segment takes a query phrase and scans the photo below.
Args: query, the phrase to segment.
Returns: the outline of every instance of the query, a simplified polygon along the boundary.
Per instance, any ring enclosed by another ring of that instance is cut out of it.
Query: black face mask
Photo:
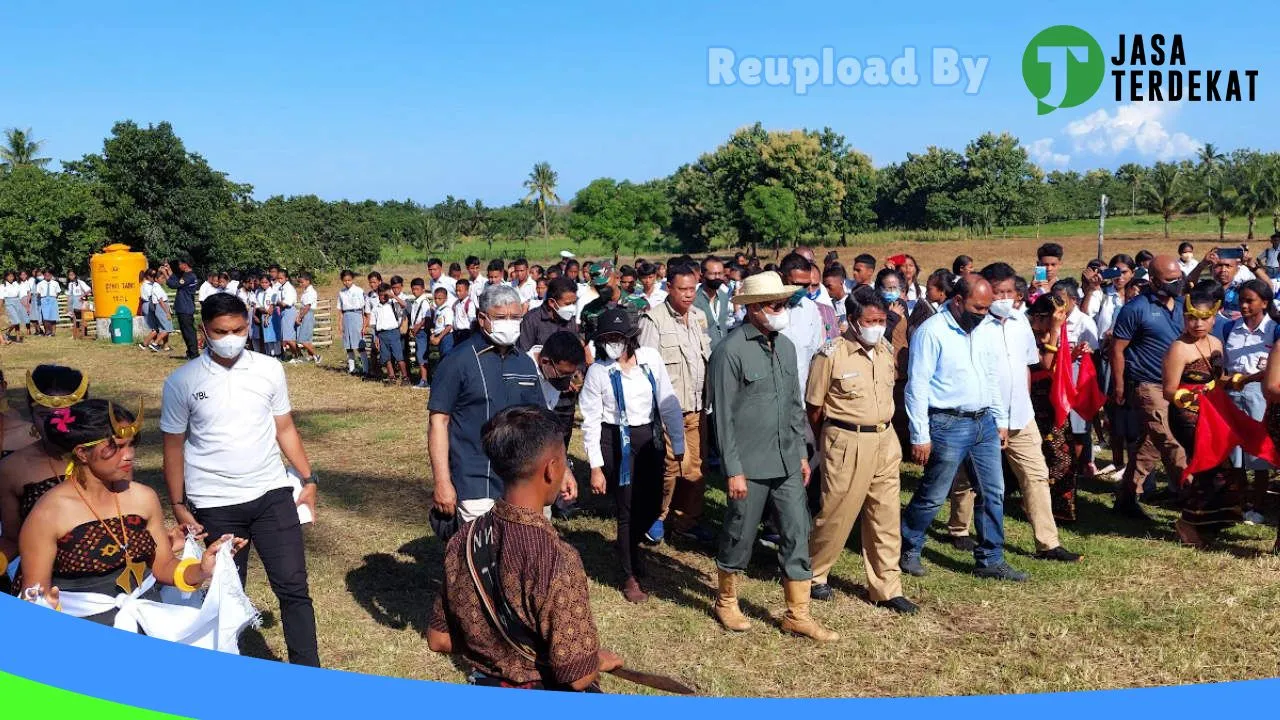
[[[965,332],[971,334],[976,327],[986,318],[986,315],[972,312],[962,309],[958,319],[958,323]]]
[[[724,283],[723,279],[718,278],[712,279],[709,278],[704,280],[703,284],[709,288],[713,291],[718,290]]]
[[[562,392],[567,391],[570,387],[573,379],[572,376],[564,376],[551,379],[546,380],[555,390]]]
[[[1158,294],[1164,297],[1171,298],[1176,298],[1182,295],[1184,287],[1184,279],[1180,279],[1156,285],[1156,289]]]

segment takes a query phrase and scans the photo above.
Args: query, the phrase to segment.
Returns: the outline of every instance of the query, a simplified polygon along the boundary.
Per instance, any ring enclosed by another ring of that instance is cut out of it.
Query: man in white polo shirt
[[[283,367],[266,356],[245,350],[249,327],[247,306],[232,294],[214,294],[200,308],[208,350],[175,371],[164,383],[160,428],[163,434],[164,476],[177,522],[217,537],[228,532],[248,539],[256,548],[279,604],[289,658],[291,664],[319,666],[314,609],[309,593],[299,509],[304,504],[314,518],[316,498],[315,479],[293,419]],[[302,492],[295,502],[290,478],[280,457],[282,451],[302,479]],[[235,558],[242,583],[246,580],[248,552]]]

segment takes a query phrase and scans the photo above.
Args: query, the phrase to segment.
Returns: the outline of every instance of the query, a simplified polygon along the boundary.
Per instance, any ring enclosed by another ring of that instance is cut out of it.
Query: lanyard
[[[622,386],[622,374],[616,364],[609,372],[616,403],[621,444],[621,461],[618,473],[619,479],[619,486],[627,486],[631,485],[632,465],[632,450],[626,411],[625,398]],[[656,381],[648,368],[640,365],[650,384],[653,394],[653,413],[658,412],[658,399]]]

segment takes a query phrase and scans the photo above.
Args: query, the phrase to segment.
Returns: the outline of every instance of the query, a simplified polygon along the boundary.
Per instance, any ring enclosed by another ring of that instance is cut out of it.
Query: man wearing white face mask
[[[1052,510],[1048,469],[1042,447],[1042,438],[1034,417],[1030,392],[1030,366],[1041,362],[1035,336],[1027,319],[1015,311],[1015,270],[1006,263],[995,263],[982,269],[981,275],[990,283],[994,299],[987,319],[975,331],[975,339],[996,349],[996,369],[1001,403],[1009,438],[1003,454],[1022,489],[1023,507],[1033,529],[1037,559],[1077,563],[1082,557],[1062,547]],[[968,530],[973,514],[975,496],[968,473],[962,464],[952,489],[949,527],[952,538],[962,538],[969,542],[956,545],[971,550],[973,543],[968,537]]]
[[[862,550],[870,600],[877,605],[905,615],[917,612],[917,607],[903,596],[899,563],[901,548],[900,505],[900,481],[901,447],[890,423],[894,413],[895,354],[891,345],[884,340],[889,303],[870,286],[859,286],[846,301],[850,328],[844,335],[826,344],[812,362],[806,399],[808,419],[820,441],[824,456],[821,484],[821,507],[809,539],[814,578],[810,596],[815,599],[830,600],[834,595],[827,578],[845,546],[856,521],[862,516]]]
[[[174,514],[179,524],[214,537],[230,533],[247,539],[257,550],[268,579],[279,600],[289,663],[319,666],[314,609],[309,593],[299,507],[305,506],[314,519],[318,485],[292,417],[285,374],[279,362],[245,349],[249,330],[248,309],[237,296],[218,292],[206,299],[201,308],[207,350],[172,373],[164,384],[160,428],[163,434],[163,472]],[[295,486],[279,457],[283,453],[301,479],[302,489],[295,501]],[[235,556],[242,584],[246,580],[248,552]]]
[[[491,461],[484,455],[481,437],[481,427],[498,412],[513,405],[542,405],[544,401],[536,368],[531,357],[516,348],[524,315],[523,301],[515,287],[500,283],[491,283],[484,289],[477,311],[477,332],[441,360],[434,377],[428,407],[429,412],[428,447],[434,482],[433,497],[435,510],[441,517],[452,517],[456,512],[463,523],[471,521],[490,510],[503,491],[503,480],[493,471]],[[567,479],[566,494],[576,496],[576,487]]]
[[[529,310],[524,316],[520,326],[520,336],[515,346],[523,352],[528,352],[532,347],[544,344],[549,337],[557,332],[566,331],[578,334],[579,330],[576,307],[578,298],[576,283],[563,275],[548,282],[545,302],[536,308]]]

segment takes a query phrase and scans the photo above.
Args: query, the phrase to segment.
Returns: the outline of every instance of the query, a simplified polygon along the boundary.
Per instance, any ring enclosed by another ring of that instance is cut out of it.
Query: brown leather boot
[[[782,621],[782,629],[787,632],[809,638],[818,642],[833,642],[839,639],[838,634],[823,627],[813,620],[809,613],[810,601],[811,580],[796,581],[784,579],[783,584],[787,609]]]
[[[718,621],[725,629],[735,632],[743,632],[751,629],[751,622],[740,610],[736,593],[736,584],[737,574],[719,570],[718,575],[718,593],[713,610],[715,616]]]

